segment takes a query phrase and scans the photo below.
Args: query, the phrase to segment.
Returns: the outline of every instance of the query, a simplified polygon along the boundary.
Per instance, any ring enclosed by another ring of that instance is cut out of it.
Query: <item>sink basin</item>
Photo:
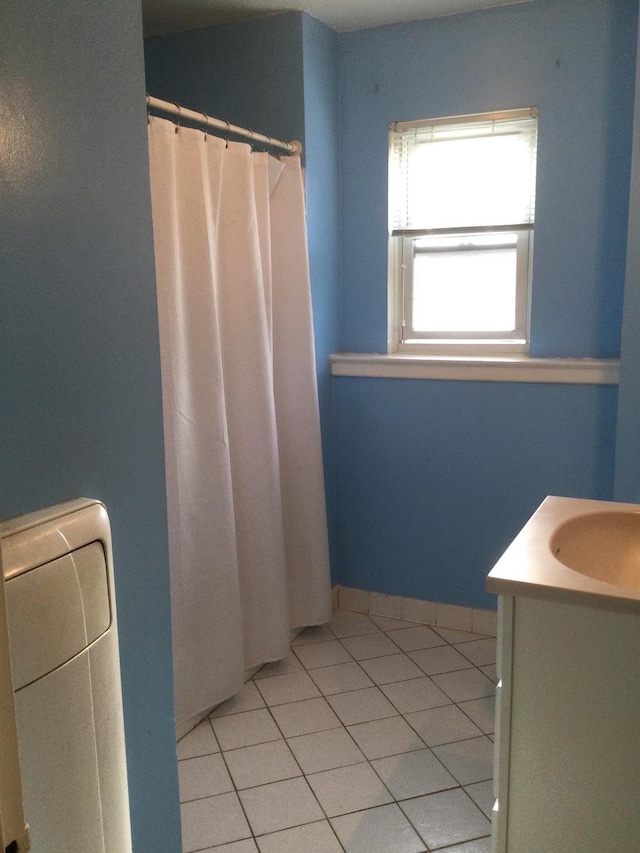
[[[597,580],[603,581],[640,592],[640,512],[600,512],[581,515],[564,523],[551,538],[551,553],[567,567]]]
[[[487,589],[501,593],[499,602],[496,722],[496,801],[492,813],[492,849],[499,853],[559,853],[619,853],[640,849],[640,714],[640,505],[556,497],[548,497],[521,530],[489,575]]]
[[[486,590],[500,594],[532,596],[585,604],[601,608],[640,612],[640,505],[550,496],[546,498],[513,541],[488,576]]]

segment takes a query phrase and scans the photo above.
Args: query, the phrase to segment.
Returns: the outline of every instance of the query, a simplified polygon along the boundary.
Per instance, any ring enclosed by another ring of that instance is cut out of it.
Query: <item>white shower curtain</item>
[[[176,715],[179,732],[184,732],[207,711],[240,689],[246,669],[287,656],[290,628],[324,623],[331,614],[329,567],[301,167],[298,156],[279,160],[241,143],[232,143],[152,117],[148,128],[160,333],[165,438]]]

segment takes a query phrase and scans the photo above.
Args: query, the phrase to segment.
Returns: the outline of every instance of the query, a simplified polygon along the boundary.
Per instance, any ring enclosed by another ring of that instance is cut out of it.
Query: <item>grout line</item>
[[[357,634],[352,637],[337,637],[329,627],[334,639],[338,641],[342,647],[347,653],[351,660],[333,664],[327,664],[321,667],[313,667],[309,670],[296,652],[296,647],[291,646],[291,652],[302,668],[294,670],[294,673],[278,673],[278,675],[283,675],[303,672],[308,675],[315,684],[312,674],[313,671],[325,669],[343,664],[351,663],[355,663],[359,669],[367,678],[372,684],[364,689],[360,687],[338,691],[337,693],[329,694],[324,694],[317,684],[316,685],[320,692],[321,696],[312,698],[321,698],[336,713],[329,701],[330,697],[353,692],[358,690],[375,688],[390,704],[397,713],[390,717],[386,717],[381,719],[392,719],[401,718],[413,731],[423,745],[421,750],[413,750],[409,752],[423,751],[423,749],[436,759],[439,765],[451,776],[455,783],[450,786],[431,793],[437,793],[461,789],[469,800],[482,815],[490,822],[490,820],[485,813],[465,789],[465,785],[460,782],[455,775],[440,759],[433,750],[422,738],[418,732],[406,717],[406,715],[399,710],[397,705],[385,694],[380,685],[375,682],[362,666],[363,661],[377,659],[385,657],[390,657],[399,654],[403,655],[410,661],[416,665],[422,674],[408,679],[402,679],[396,682],[389,682],[389,684],[395,684],[408,683],[426,678],[435,686],[439,687],[432,677],[427,673],[414,661],[409,657],[409,653],[397,645],[390,634],[395,630],[403,630],[402,628],[396,627],[387,629],[381,628],[372,620],[368,614],[361,614],[371,621],[376,630],[366,634]],[[279,779],[262,785],[271,785],[283,781],[288,781],[291,779],[304,779],[307,787],[319,807],[321,812],[324,817],[320,820],[313,821],[306,823],[296,824],[290,827],[286,827],[281,830],[274,830],[268,833],[263,833],[259,836],[254,833],[251,823],[240,796],[241,791],[248,790],[259,786],[253,786],[249,788],[238,789],[226,759],[225,753],[233,751],[237,749],[242,749],[247,747],[235,747],[232,749],[223,750],[215,732],[211,716],[207,717],[216,743],[233,787],[233,791],[222,793],[235,793],[236,796],[248,825],[251,835],[239,840],[246,840],[250,838],[257,844],[257,838],[278,832],[323,822],[327,822],[341,850],[344,851],[345,849],[338,837],[331,821],[335,818],[330,818],[316,795],[309,781],[308,777],[324,772],[332,772],[330,771],[343,768],[330,768],[324,771],[316,771],[313,773],[305,773],[289,743],[290,740],[299,735],[293,735],[289,738],[285,736],[273,713],[272,712],[272,706],[268,705],[263,696],[264,706],[257,710],[262,710],[266,709],[281,738],[272,739],[263,743],[272,743],[277,742],[282,739],[300,772],[300,776],[289,777],[286,779]],[[371,658],[356,659],[342,641],[359,637],[375,636],[379,634],[382,634],[389,639],[396,647],[396,651],[383,655],[376,655]],[[352,734],[347,725],[338,717],[338,725],[331,729],[322,729],[318,732],[308,732],[304,734],[318,734],[325,731],[338,731],[340,728],[347,732],[354,744],[363,755],[363,760],[342,766],[349,767],[356,766],[360,764],[367,764],[380,782],[385,790],[391,798],[391,803],[386,805],[394,804],[399,806],[403,803],[429,795],[425,794],[402,798],[397,798],[388,787],[382,778],[378,773],[372,763],[372,759],[370,759],[363,753]],[[475,739],[482,737],[486,738],[493,742],[493,739],[489,733],[485,733],[471,716],[465,712],[464,708],[459,703],[451,699],[445,692],[445,696],[449,701],[443,706],[435,706],[438,707],[447,707],[452,706],[457,708],[481,731],[481,735],[475,735],[470,738],[459,738],[449,743],[455,743]],[[440,636],[443,641],[442,646],[427,648],[436,648],[449,647],[459,651],[468,661],[470,665],[468,668],[461,671],[467,671],[471,669],[475,669],[487,677],[486,673],[483,673],[479,666],[465,656],[463,652],[457,647],[461,643],[456,644],[442,636],[436,628],[442,627],[446,630],[452,630],[439,626],[434,626],[429,626]],[[308,645],[313,645],[320,642],[327,642],[327,637],[309,642],[311,643],[300,644],[300,649]],[[377,808],[375,805],[360,809],[356,809],[352,812],[348,812],[345,814],[353,814],[367,811],[373,808]],[[298,699],[290,702],[280,703],[274,707],[279,707],[282,705],[294,705],[307,699]],[[475,642],[491,635],[479,635],[477,639],[463,640],[462,645],[466,642]],[[401,811],[407,821],[414,829],[417,833],[417,829],[412,823],[408,816],[404,814],[402,808]],[[455,668],[445,673],[436,673],[439,675],[461,672]],[[225,715],[227,718],[242,713],[247,713],[242,711],[236,711],[229,715]],[[467,786],[491,780],[489,779],[471,783],[466,783]],[[254,680],[254,684],[261,697],[263,695]],[[409,627],[413,627],[426,623],[412,623]],[[474,701],[474,698],[462,700],[460,702],[467,702]],[[379,720],[365,720],[364,723],[376,722]],[[214,755],[219,753],[205,753],[202,755]],[[483,835],[476,838],[485,838],[490,837],[487,835]],[[473,841],[477,839],[467,839],[465,843]],[[262,744],[249,744],[245,746],[254,746]],[[438,746],[446,746],[450,744],[438,744]],[[490,664],[483,664],[484,667],[492,665]],[[420,649],[414,649],[410,651],[420,651]],[[397,755],[403,755],[406,753],[397,753]],[[272,676],[264,676],[265,679],[276,675]],[[476,697],[481,699],[490,697]],[[344,815],[337,815],[336,819]],[[409,621],[407,620],[395,620],[398,621]],[[393,756],[382,756],[385,758]],[[201,756],[190,756],[193,757],[203,757]],[[432,709],[422,709],[427,711]],[[196,798],[198,799],[207,799],[206,798]],[[359,725],[355,723],[351,725]],[[187,802],[194,802],[192,800]],[[249,680],[253,681],[253,678]]]
[[[231,781],[236,798],[241,809],[251,835],[241,839],[236,840],[246,840],[254,837],[252,827],[241,799],[234,779],[226,760],[225,753],[218,740],[217,742],[220,747],[220,753],[225,767]],[[208,719],[213,731],[213,725],[210,715]],[[214,738],[215,736],[215,729],[214,731]]]
[[[329,824],[330,827],[342,849],[344,850],[326,813],[322,805],[318,799],[308,781],[307,776],[303,770],[295,754],[289,745],[288,740],[285,736],[281,728],[271,710],[271,706],[267,705],[265,699],[265,705],[273,722],[280,734],[282,739],[300,771],[300,776],[290,777],[295,779],[302,778],[306,784],[311,794],[318,805],[325,819]],[[275,830],[270,833],[263,833],[259,835],[254,832],[253,827],[240,796],[240,790],[249,790],[252,788],[238,789],[232,774],[224,756],[224,751],[222,751],[224,761],[226,766],[237,796],[244,815],[252,835],[251,836],[254,840],[262,836],[264,836],[288,829],[292,829],[308,824],[297,824],[291,827],[287,827],[283,830]],[[288,781],[288,779],[284,779],[282,780],[275,780],[278,781]],[[269,783],[262,783],[265,784],[274,784],[274,782]],[[300,661],[303,667],[304,669],[304,664]],[[314,821],[311,823],[319,822],[321,821]],[[297,700],[301,702],[306,700]],[[270,742],[278,742],[276,741],[267,741]],[[262,787],[260,786],[251,786],[254,787]],[[259,688],[256,686],[259,692]],[[306,672],[306,667],[304,671]],[[283,703],[287,704],[291,703]]]

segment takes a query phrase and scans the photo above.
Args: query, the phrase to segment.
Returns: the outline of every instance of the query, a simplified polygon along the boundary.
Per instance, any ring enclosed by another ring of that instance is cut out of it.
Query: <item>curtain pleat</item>
[[[162,372],[176,712],[179,732],[239,689],[247,669],[287,656],[290,628],[322,623],[330,617],[330,583],[301,169],[298,157],[280,161],[263,154],[252,154],[249,145],[224,141],[153,118],[148,125]]]
[[[317,601],[324,602],[330,597],[329,573],[317,569],[329,564],[328,543],[317,389],[303,183],[299,157],[283,160],[283,170],[271,196],[271,237],[273,292],[273,369],[275,402],[280,453],[283,522],[288,573],[290,618],[295,627],[317,622]]]

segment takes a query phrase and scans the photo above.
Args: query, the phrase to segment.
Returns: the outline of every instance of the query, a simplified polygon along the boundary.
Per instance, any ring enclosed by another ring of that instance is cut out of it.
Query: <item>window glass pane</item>
[[[516,288],[516,236],[511,234],[477,236],[464,244],[460,238],[424,238],[416,241],[413,269],[413,331],[418,332],[507,332],[515,330]]]
[[[453,227],[472,224],[489,225],[525,222],[530,219],[529,207],[532,203],[531,180],[531,162],[533,154],[527,138],[519,134],[459,139],[415,145],[410,161],[407,189],[407,219],[410,227],[432,228],[437,227]]]
[[[538,115],[536,107],[498,112],[394,122],[390,125],[389,176],[390,273],[389,290],[389,351],[462,354],[481,353],[527,352],[532,237],[534,224]]]

